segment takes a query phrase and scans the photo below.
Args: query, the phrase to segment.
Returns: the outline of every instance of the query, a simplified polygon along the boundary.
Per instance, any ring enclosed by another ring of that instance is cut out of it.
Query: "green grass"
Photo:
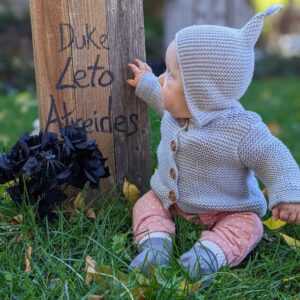
[[[87,255],[93,257],[99,266],[110,266],[114,276],[119,278],[133,294],[140,285],[137,279],[137,273],[128,271],[128,265],[137,253],[133,243],[132,229],[131,225],[132,209],[125,198],[119,193],[114,197],[110,194],[99,196],[98,200],[101,204],[96,220],[87,219],[81,211],[75,219],[71,219],[61,212],[57,221],[51,223],[46,220],[40,221],[36,220],[32,209],[24,204],[20,207],[16,207],[5,194],[4,187],[0,187],[0,212],[7,218],[21,213],[25,216],[23,224],[14,226],[14,231],[9,231],[2,221],[0,228],[0,299],[87,299],[89,294],[102,294],[109,290],[105,299],[130,299],[129,294],[118,280],[112,280],[111,277],[85,284],[85,259]],[[178,288],[186,276],[178,266],[177,260],[180,255],[191,248],[204,227],[195,225],[178,216],[174,216],[177,232],[174,252],[171,259],[171,266],[158,269],[157,281],[150,281],[144,294],[147,299],[291,299],[300,298],[300,248],[295,250],[290,248],[277,232],[281,232],[300,240],[300,225],[288,224],[278,230],[270,231],[265,226],[265,231],[273,241],[263,239],[255,249],[236,268],[223,267],[211,286],[199,289],[194,293],[185,293]],[[298,79],[272,79],[261,81],[254,81],[241,101],[245,108],[259,112],[266,123],[273,121],[279,124],[281,131],[280,138],[290,149],[296,160],[300,163],[299,139],[300,121],[300,104]],[[0,123],[0,133],[8,135],[10,139],[8,146],[12,145],[25,130],[25,125],[16,135],[14,123],[10,118],[14,116],[15,120],[22,117],[20,109],[12,103],[14,98],[2,97],[1,100],[6,98],[6,106],[0,101],[0,113],[4,108],[8,110],[5,122]],[[155,152],[160,139],[159,125],[160,120],[150,108],[152,167],[157,166]],[[28,245],[33,247],[30,273],[25,272],[24,256]],[[12,239],[16,234],[33,232],[33,237],[25,241],[14,242]],[[33,109],[26,123],[29,128],[35,117]],[[3,131],[3,124],[7,122],[12,122]],[[123,278],[118,277],[117,270],[123,272]],[[270,217],[270,211],[264,218]]]
[[[33,127],[32,124],[34,120],[38,118],[38,113],[36,97],[35,95],[27,92],[23,93],[12,92],[8,95],[0,95],[0,147],[10,148],[16,143],[19,138],[25,131],[29,132],[29,133],[33,131]]]

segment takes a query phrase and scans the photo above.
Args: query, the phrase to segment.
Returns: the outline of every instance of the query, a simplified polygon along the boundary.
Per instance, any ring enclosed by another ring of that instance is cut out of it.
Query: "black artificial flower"
[[[23,134],[18,141],[7,154],[0,154],[0,185],[14,179],[18,183],[14,186],[7,188],[7,191],[17,204],[21,203],[26,190],[31,205],[38,203],[38,213],[40,217],[48,216],[54,217],[53,210],[54,206],[66,199],[67,196],[62,192],[62,186],[72,185],[76,187],[83,188],[88,180],[92,188],[99,188],[99,179],[110,176],[108,167],[104,165],[106,160],[93,140],[88,141],[85,127],[67,126],[61,129],[61,134],[62,140],[58,140],[56,133],[40,131],[38,135],[31,136],[27,133]]]

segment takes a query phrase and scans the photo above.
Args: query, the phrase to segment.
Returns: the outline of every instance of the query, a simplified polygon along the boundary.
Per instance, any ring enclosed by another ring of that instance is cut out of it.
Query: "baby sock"
[[[139,253],[131,263],[130,266],[132,268],[136,268],[136,267],[140,268],[143,273],[150,274],[149,272],[148,261],[151,266],[155,267],[163,265],[168,265],[170,256],[172,252],[172,240],[168,233],[162,232],[154,232],[146,236],[139,242],[138,247],[138,251]]]
[[[193,280],[198,280],[204,275],[209,275],[220,270],[221,266],[226,265],[226,260],[225,255],[221,248],[217,245],[210,241],[206,240],[197,242],[189,251],[185,253],[180,257],[179,262],[184,271],[186,271]],[[209,278],[202,282],[202,286],[207,286],[213,281],[216,276],[214,276]]]

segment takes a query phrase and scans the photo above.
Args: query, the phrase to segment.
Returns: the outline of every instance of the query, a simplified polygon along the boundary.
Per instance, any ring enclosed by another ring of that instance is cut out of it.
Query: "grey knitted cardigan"
[[[205,213],[213,210],[224,211],[249,211],[257,213],[261,217],[265,215],[267,208],[267,203],[260,189],[255,174],[265,184],[269,198],[269,209],[281,203],[300,202],[300,171],[288,148],[277,138],[271,134],[268,128],[257,113],[245,110],[238,101],[246,91],[252,79],[254,67],[254,46],[260,34],[265,16],[275,14],[281,5],[270,6],[264,13],[257,14],[241,29],[210,25],[197,25],[184,28],[176,34],[175,42],[186,101],[192,116],[182,127],[181,120],[172,116],[168,111],[164,111],[160,95],[160,85],[153,73],[148,73],[143,76],[136,89],[136,95],[144,101],[162,117],[161,128],[161,141],[157,150],[158,168],[151,179],[150,186],[161,200],[166,210],[175,202],[185,213]]]

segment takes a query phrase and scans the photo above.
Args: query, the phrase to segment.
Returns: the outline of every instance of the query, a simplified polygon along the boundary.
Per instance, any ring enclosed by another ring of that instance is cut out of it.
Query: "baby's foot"
[[[213,251],[206,247],[200,242],[196,244],[187,252],[182,255],[179,260],[179,263],[185,272],[187,272],[192,279],[198,281],[203,275],[205,276],[217,272],[220,267],[225,264],[225,255],[222,260],[218,260],[216,256]],[[216,275],[209,278],[202,282],[202,286],[206,286],[213,282],[216,276]]]
[[[172,241],[168,239],[164,238],[156,237],[152,237],[154,238],[149,238],[145,240],[142,244],[138,246],[139,253],[131,263],[130,266],[132,268],[136,268],[136,267],[140,268],[143,273],[149,275],[149,271],[148,262],[152,267],[156,267],[164,265],[169,265],[169,260],[172,250]]]

